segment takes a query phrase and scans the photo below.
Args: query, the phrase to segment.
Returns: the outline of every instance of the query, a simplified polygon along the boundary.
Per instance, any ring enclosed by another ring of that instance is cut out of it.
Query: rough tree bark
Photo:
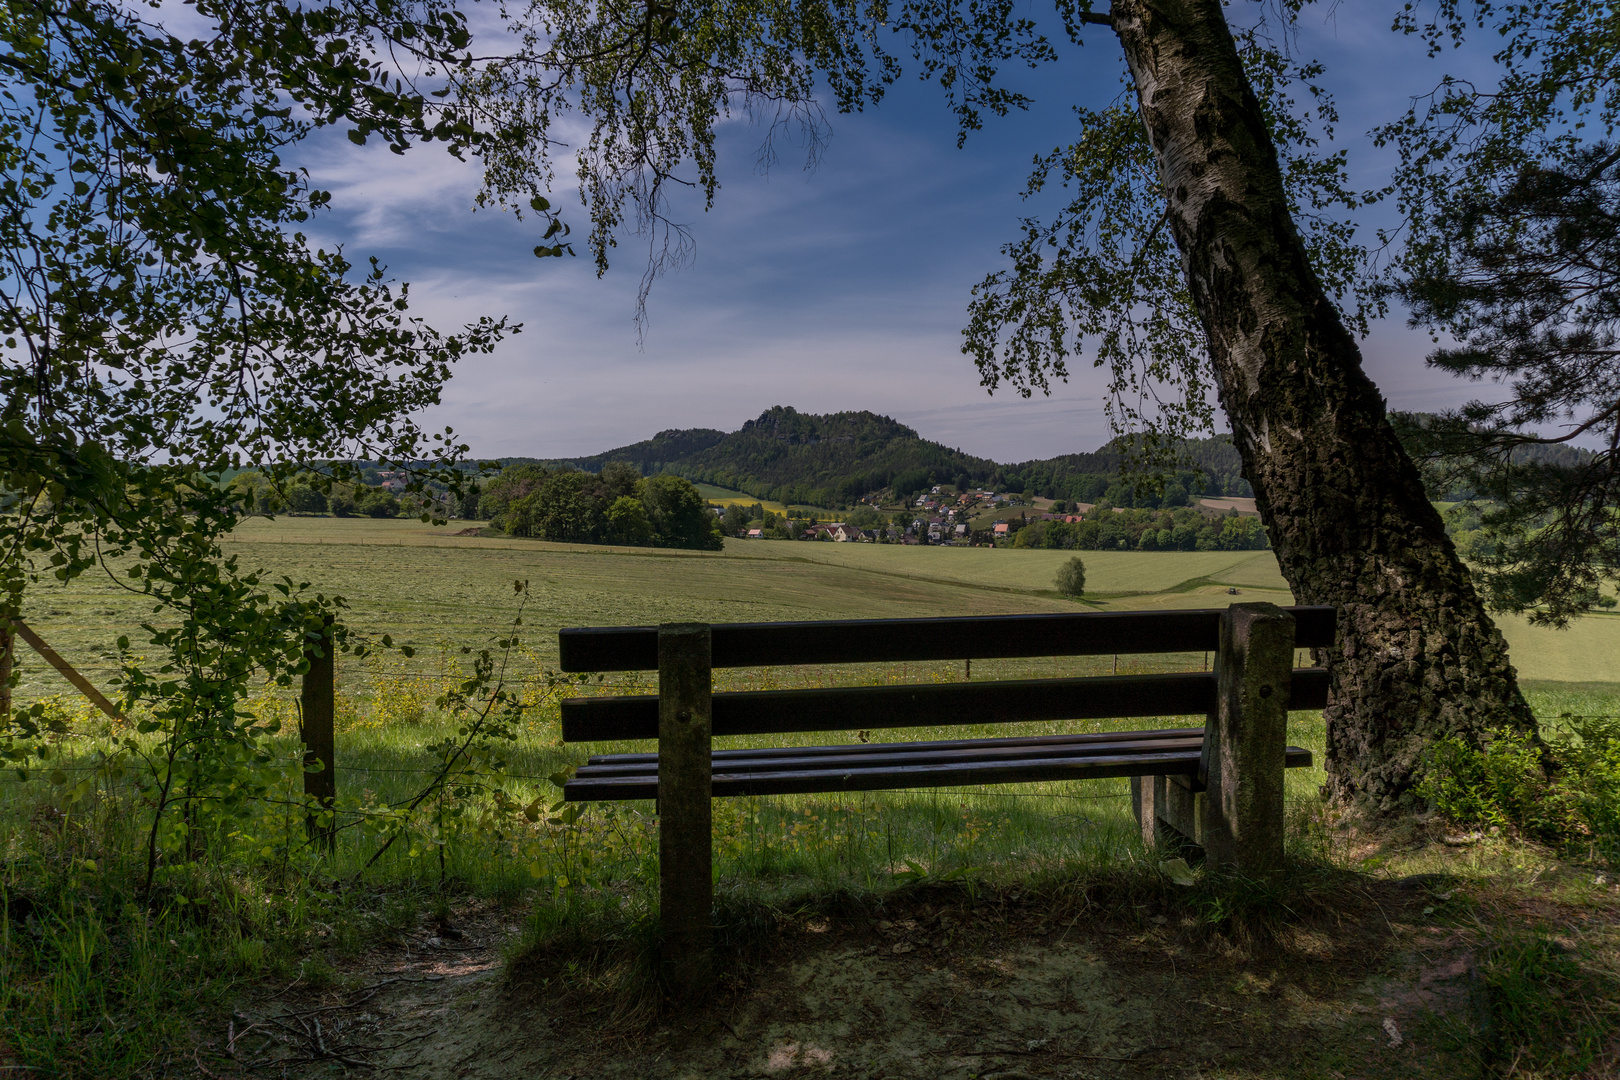
[[[1206,329],[1217,387],[1285,578],[1300,603],[1336,605],[1342,634],[1325,658],[1334,673],[1327,718],[1328,788],[1333,797],[1380,814],[1411,807],[1419,756],[1430,742],[1452,733],[1476,740],[1487,727],[1534,728],[1500,633],[1490,619],[1385,415],[1385,402],[1363,371],[1358,346],[1316,278],[1288,209],[1275,150],[1218,0],[1114,0],[1111,20],[1133,75],[1142,116],[1168,197],[1168,223],[1181,250],[1191,293]]]

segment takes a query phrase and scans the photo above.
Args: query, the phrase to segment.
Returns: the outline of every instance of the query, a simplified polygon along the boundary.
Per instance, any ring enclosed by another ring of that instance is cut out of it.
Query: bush
[[[328,497],[320,490],[308,484],[297,483],[290,486],[287,492],[287,505],[290,512],[304,514],[318,514],[328,512]]]
[[[1065,595],[1077,597],[1083,595],[1085,587],[1085,569],[1082,559],[1075,555],[1062,565],[1055,578],[1055,585],[1058,591]]]
[[[358,505],[360,512],[374,518],[391,518],[398,517],[400,512],[400,505],[395,496],[388,492],[379,490],[366,495]]]
[[[1527,733],[1496,732],[1482,748],[1475,748],[1455,736],[1438,742],[1427,753],[1425,776],[1418,790],[1444,816],[1462,824],[1506,827],[1574,854],[1620,862],[1620,722],[1607,718],[1567,719],[1568,735],[1547,738],[1546,753],[1554,767],[1544,771],[1542,751]]]

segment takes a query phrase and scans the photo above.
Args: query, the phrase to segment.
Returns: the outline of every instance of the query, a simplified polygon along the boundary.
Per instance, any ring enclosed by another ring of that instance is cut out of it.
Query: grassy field
[[[1081,605],[1051,591],[1050,579],[1067,552],[732,541],[722,553],[612,548],[469,536],[407,520],[286,518],[246,522],[230,545],[243,562],[347,598],[350,625],[418,648],[411,663],[384,654],[364,662],[340,661],[340,687],[347,703],[346,762],[354,781],[389,798],[400,797],[414,777],[400,768],[406,745],[420,747],[438,693],[461,645],[484,646],[507,631],[515,610],[511,582],[530,582],[517,677],[532,679],[555,662],[555,631],[567,625],[642,625],[668,621],[757,621],[1207,607],[1243,600],[1291,600],[1269,552],[1085,553],[1091,592]],[[1533,628],[1517,618],[1502,621],[1527,687],[1544,715],[1614,711],[1603,703],[1620,689],[1620,617],[1597,615],[1564,632]],[[42,594],[27,618],[48,641],[103,686],[113,678],[114,641],[121,632],[136,635],[147,605],[106,576]],[[963,666],[952,663],[717,673],[722,688],[960,680]],[[976,662],[974,679],[1094,674],[1117,670],[1197,670],[1207,658],[1192,654],[1135,659],[1107,657]],[[535,714],[532,739],[519,748],[519,771],[538,778],[583,752],[557,746],[554,705]],[[65,693],[65,683],[38,659],[25,654],[21,699]],[[1299,714],[1290,737],[1321,754],[1321,718]],[[1291,789],[1310,793],[1324,778],[1319,768],[1290,773]],[[942,728],[901,734],[901,739],[994,733]],[[610,679],[612,688],[650,689],[647,674]],[[1123,785],[1100,782],[1097,792],[1116,797]],[[381,719],[397,715],[413,718],[399,730]]]
[[[515,742],[502,745],[508,795],[545,806],[558,797],[547,776],[593,752],[651,748],[644,745],[562,745],[555,693],[545,682],[561,626],[954,615],[1221,606],[1238,600],[1290,600],[1271,553],[1084,553],[1092,592],[1080,603],[1055,594],[1050,579],[1068,552],[731,541],[722,553],[575,546],[472,536],[404,520],[285,518],[245,522],[229,546],[242,562],[347,598],[351,626],[420,648],[412,662],[387,653],[339,664],[338,791],[346,812],[407,804],[434,774],[436,741],[454,738],[463,721],[433,704],[455,674],[460,645],[483,647],[508,631],[515,609],[512,581],[529,581],[529,600],[511,679],[534,707]],[[217,993],[233,979],[304,978],[324,953],[363,952],[379,924],[413,925],[423,897],[469,896],[540,908],[580,882],[621,897],[651,888],[656,847],[652,804],[599,805],[577,820],[481,830],[443,813],[443,802],[424,804],[407,837],[371,866],[381,839],[357,827],[347,830],[319,872],[366,884],[315,899],[298,888],[261,886],[254,877],[177,865],[165,888],[194,891],[189,904],[241,908],[247,915],[204,925],[182,911],[144,946],[130,930],[75,929],[134,940],[129,980],[148,979],[110,1007],[84,961],[83,994],[40,1021],[5,997],[6,954],[0,949],[0,1010],[13,1018],[10,1036],[38,1064],[82,1053],[87,1076],[135,1074],[147,1042],[90,1043],[105,1008],[124,1009],[158,1043],[189,1039],[181,1020],[194,982],[211,977]],[[1110,872],[1141,863],[1142,849],[1122,779],[1088,782],[715,801],[715,856],[723,894],[783,902],[812,892],[875,895],[922,873],[996,882],[1079,867]],[[0,788],[0,894],[36,887],[44,868],[61,868],[63,896],[81,896],[83,865],[102,875],[97,896],[115,897],[139,864],[138,796],[109,780],[96,826],[52,841],[49,785],[7,775]],[[1620,618],[1600,615],[1561,633],[1503,621],[1533,706],[1542,717],[1620,713]],[[45,639],[104,687],[111,681],[118,634],[138,635],[150,605],[105,574],[34,594],[26,617]],[[960,681],[967,673],[955,663],[720,672],[719,688]],[[43,662],[24,654],[21,699],[60,694],[73,733],[56,747],[54,767],[80,771],[130,732],[94,717]],[[1204,656],[974,662],[972,678],[1201,668]],[[1289,740],[1315,751],[1317,767],[1288,772],[1291,815],[1304,822],[1319,813],[1324,731],[1320,714],[1295,713]],[[278,814],[273,799],[247,829],[266,853],[303,850],[301,811]],[[942,725],[871,736],[928,739],[1016,733],[1007,727]],[[266,694],[251,705],[297,729],[290,701]],[[1119,722],[1024,724],[1017,733],[1108,729]],[[651,690],[647,672],[608,680],[606,690]],[[65,986],[76,952],[63,944],[50,986]],[[747,745],[788,745],[795,736],[747,739]],[[286,873],[269,853],[254,874]],[[853,732],[832,732],[801,741],[848,741]],[[1303,825],[1290,842],[1317,843]],[[294,761],[290,735],[280,751]]]
[[[729,540],[724,553],[616,548],[454,535],[460,528],[430,526],[411,520],[283,518],[246,522],[230,546],[243,562],[346,597],[352,626],[422,648],[429,657],[437,650],[491,641],[505,630],[512,614],[511,581],[528,580],[531,593],[525,636],[542,664],[555,656],[555,629],[567,625],[634,625],[686,619],[719,622],[985,614],[1075,610],[1076,604],[1052,591],[1052,578],[1067,552]],[[1290,600],[1270,552],[1144,553],[1087,551],[1088,591],[1084,609],[1113,610],[1222,606],[1235,600]],[[114,643],[121,632],[139,640],[139,623],[151,615],[143,599],[103,574],[35,593],[25,616],[46,640],[100,684],[114,676]],[[1579,620],[1567,632],[1532,627],[1520,617],[1499,619],[1522,677],[1536,683],[1620,683],[1620,615],[1602,614]],[[25,653],[21,700],[67,690],[57,673]],[[986,678],[1029,666],[1021,663],[975,667]],[[1079,673],[1092,661],[1055,665]]]
[[[753,505],[760,505],[764,510],[773,511],[779,514],[785,514],[791,511],[804,511],[811,512],[823,519],[835,516],[840,512],[831,509],[803,504],[784,504],[776,501],[756,498],[743,492],[708,484],[698,483],[694,485],[706,501],[723,506],[740,505],[746,508]]]

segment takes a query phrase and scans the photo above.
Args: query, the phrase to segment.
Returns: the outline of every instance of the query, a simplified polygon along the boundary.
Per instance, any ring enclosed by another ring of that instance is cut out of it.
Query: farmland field
[[[823,518],[839,513],[830,509],[794,503],[791,507],[777,501],[756,498],[740,491],[701,483],[693,483],[700,495],[708,502],[724,506],[736,504],[746,507],[756,504],[767,510],[782,514],[790,510],[810,511]]]
[[[514,675],[525,697],[540,703],[508,752],[515,798],[555,796],[544,776],[585,757],[585,747],[561,745],[557,708],[539,676],[555,663],[556,629],[562,626],[923,616],[1222,606],[1237,600],[1290,601],[1270,553],[1084,553],[1093,592],[1082,603],[1058,596],[1049,584],[1065,552],[731,541],[723,553],[599,547],[459,535],[465,524],[440,529],[407,520],[286,518],[246,521],[228,546],[241,562],[346,598],[351,627],[418,647],[414,661],[384,652],[360,663],[340,657],[337,759],[342,796],[400,803],[433,771],[429,743],[454,733],[457,721],[433,705],[458,663],[460,645],[485,646],[508,631],[515,611],[513,580],[530,583]],[[927,865],[990,865],[1027,856],[1115,858],[1136,842],[1122,780],[909,792],[723,801],[715,813],[729,836],[718,859],[723,877],[876,875],[914,857]],[[1566,634],[1503,622],[1533,704],[1542,716],[1614,712],[1620,680],[1620,617],[1587,618]],[[115,677],[115,639],[126,632],[137,643],[150,606],[108,576],[36,593],[25,616],[47,640],[103,687]],[[862,683],[956,682],[969,675],[960,662],[716,672],[718,689]],[[1114,670],[1198,670],[1207,657],[1190,654],[973,662],[971,678],[1099,674]],[[58,694],[86,738],[66,753],[88,755],[122,733],[92,716],[55,673],[24,651],[20,700]],[[1310,801],[1323,782],[1323,717],[1302,711],[1290,719],[1289,740],[1316,752],[1315,767],[1288,772],[1290,799]],[[938,725],[871,738],[928,739],[1009,734],[962,716],[942,716]],[[531,872],[474,844],[461,855],[465,872],[507,875],[520,886]],[[750,738],[750,746],[850,740],[852,732]],[[1108,729],[1117,721],[1021,724],[1019,733]],[[648,672],[609,678],[607,691],[651,691]],[[282,716],[290,753],[291,702],[267,696],[251,704]],[[358,871],[365,846],[352,837],[339,848],[339,862]],[[25,796],[23,784],[0,784],[0,807]],[[865,841],[873,821],[883,822],[883,851]],[[590,746],[590,752],[651,748],[622,744]],[[418,873],[403,863],[386,872]],[[805,829],[831,830],[815,841]]]
[[[514,611],[511,582],[531,582],[524,636],[544,663],[555,656],[555,629],[567,625],[630,625],[682,620],[721,622],[960,615],[1076,610],[1077,605],[1052,591],[1052,577],[1069,552],[729,540],[723,553],[617,548],[455,535],[463,525],[436,528],[413,520],[288,518],[246,521],[228,546],[243,562],[347,598],[350,625],[426,649],[485,643],[503,633]],[[1089,590],[1081,611],[1220,606],[1239,600],[1291,601],[1270,552],[1084,552]],[[126,632],[136,641],[150,606],[105,575],[34,593],[25,617],[56,648],[99,683],[112,678],[115,640]],[[1522,677],[1534,682],[1620,683],[1620,616],[1604,614],[1578,620],[1567,632],[1536,628],[1517,616],[1499,619]],[[66,689],[57,675],[25,652],[21,700]],[[986,677],[1032,666],[1025,661],[975,667]],[[1071,661],[1063,670],[1088,670],[1095,661]]]

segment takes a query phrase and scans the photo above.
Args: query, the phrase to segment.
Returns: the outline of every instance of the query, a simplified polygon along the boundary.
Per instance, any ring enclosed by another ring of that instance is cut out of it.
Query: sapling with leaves
[[[456,733],[424,748],[438,760],[430,780],[414,795],[387,808],[356,807],[350,825],[362,825],[385,838],[364,865],[369,869],[402,838],[426,838],[437,851],[441,881],[447,872],[446,853],[450,841],[469,824],[501,842],[516,820],[539,821],[545,801],[539,796],[525,804],[508,793],[513,779],[507,775],[509,748],[523,732],[525,716],[562,689],[583,684],[594,677],[545,672],[540,679],[542,698],[525,697],[522,686],[514,687],[511,665],[521,646],[522,613],[529,597],[527,580],[512,583],[518,605],[509,631],[490,650],[463,646],[460,653],[470,661],[470,671],[434,703],[458,721]],[[410,854],[420,854],[412,844]]]
[[[168,852],[186,858],[209,820],[222,821],[265,793],[277,764],[265,741],[275,733],[240,709],[254,681],[284,685],[300,661],[309,619],[339,612],[341,604],[240,566],[221,543],[255,505],[219,482],[226,473],[250,466],[274,489],[301,475],[324,488],[361,459],[412,466],[411,487],[424,490],[434,471],[455,491],[467,474],[449,466],[467,451],[448,430],[430,435],[414,417],[437,401],[457,359],[490,350],[517,327],[489,316],[448,334],[411,315],[408,291],[374,261],[357,269],[340,250],[321,248],[301,230],[332,201],[295,162],[301,143],[325,127],[345,127],[353,143],[379,137],[396,153],[433,141],[458,154],[483,154],[490,134],[458,101],[433,97],[447,71],[471,63],[465,16],[443,0],[396,3],[348,0],[328,6],[200,2],[181,5],[188,32],[171,32],[161,4],[24,0],[0,24],[0,485],[8,495],[0,521],[0,623],[23,614],[30,594],[98,568],[154,605],[146,643],[160,659],[126,658],[123,694],[143,726],[124,746],[152,805],[147,884]],[[0,717],[0,756],[25,776],[51,753],[33,709]],[[536,255],[564,255],[559,225],[537,188],[518,207],[550,224]]]

